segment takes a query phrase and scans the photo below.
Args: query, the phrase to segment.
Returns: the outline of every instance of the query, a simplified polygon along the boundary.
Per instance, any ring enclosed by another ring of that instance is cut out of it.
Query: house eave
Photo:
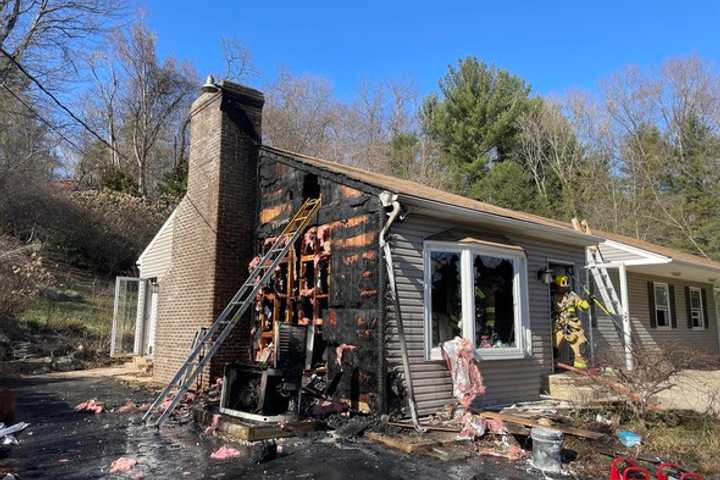
[[[431,215],[443,214],[444,218],[449,218],[470,223],[476,223],[489,224],[514,231],[524,235],[559,241],[568,244],[582,246],[589,246],[594,245],[604,240],[603,238],[559,227],[541,224],[523,220],[506,217],[491,213],[404,194],[399,194],[400,204],[413,207],[415,212]]]

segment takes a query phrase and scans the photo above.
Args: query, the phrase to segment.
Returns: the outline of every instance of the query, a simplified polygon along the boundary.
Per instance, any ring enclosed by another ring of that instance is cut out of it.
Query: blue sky
[[[312,74],[328,78],[340,98],[349,99],[363,81],[380,81],[387,78],[412,80],[423,95],[435,89],[438,79],[461,57],[471,55],[509,70],[529,82],[536,93],[547,94],[560,93],[569,89],[593,89],[602,78],[628,64],[644,66],[656,65],[673,56],[698,54],[717,64],[720,59],[720,2],[614,1],[531,2],[503,1],[486,2],[362,1],[355,2],[327,1],[302,2],[217,0],[205,1],[149,0],[143,3],[149,25],[158,33],[160,53],[188,59],[196,65],[200,75],[223,72],[219,38],[223,35],[238,38],[251,50],[262,77],[255,84],[271,80],[281,65],[294,73]]]

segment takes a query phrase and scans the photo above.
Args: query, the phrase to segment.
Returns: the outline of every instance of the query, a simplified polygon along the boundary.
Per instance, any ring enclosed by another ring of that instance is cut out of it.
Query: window
[[[704,317],[702,297],[702,289],[695,287],[689,287],[689,308],[691,327],[694,328],[704,328]]]
[[[656,324],[658,328],[670,328],[671,326],[669,290],[668,285],[665,283],[654,282],[654,287],[655,309]]]
[[[431,273],[432,323],[432,345],[435,346],[462,334],[461,252],[432,251],[431,256]]]
[[[520,249],[470,245],[445,242],[425,242],[425,277],[426,356],[431,359],[441,359],[440,344],[457,336],[468,338],[475,343],[478,358],[522,358],[525,354],[527,322],[527,272],[525,255]]]
[[[474,288],[474,304],[475,340],[476,348],[511,348],[517,346],[515,333],[514,266],[512,259],[494,257],[486,255],[474,254],[473,266]]]

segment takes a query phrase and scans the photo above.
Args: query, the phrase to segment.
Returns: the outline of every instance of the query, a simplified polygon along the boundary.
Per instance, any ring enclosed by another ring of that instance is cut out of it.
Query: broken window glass
[[[456,336],[462,336],[462,305],[461,282],[461,256],[459,252],[448,252],[432,251],[431,256],[431,268],[432,344],[434,348]]]
[[[475,319],[475,342],[477,348],[510,348],[516,346],[515,335],[514,267],[513,260],[485,255],[474,255],[473,269],[474,279]]]

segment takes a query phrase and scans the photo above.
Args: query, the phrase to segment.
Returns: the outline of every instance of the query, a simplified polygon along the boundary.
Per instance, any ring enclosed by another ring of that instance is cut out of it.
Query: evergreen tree
[[[499,68],[487,65],[471,56],[460,61],[457,68],[451,67],[440,83],[441,96],[432,95],[425,99],[421,113],[421,121],[424,129],[437,140],[446,156],[454,175],[454,190],[463,194],[477,193],[475,185],[487,172],[492,164],[501,162],[511,157],[517,141],[517,117],[526,110],[532,102],[529,98],[530,87],[521,79]]]

